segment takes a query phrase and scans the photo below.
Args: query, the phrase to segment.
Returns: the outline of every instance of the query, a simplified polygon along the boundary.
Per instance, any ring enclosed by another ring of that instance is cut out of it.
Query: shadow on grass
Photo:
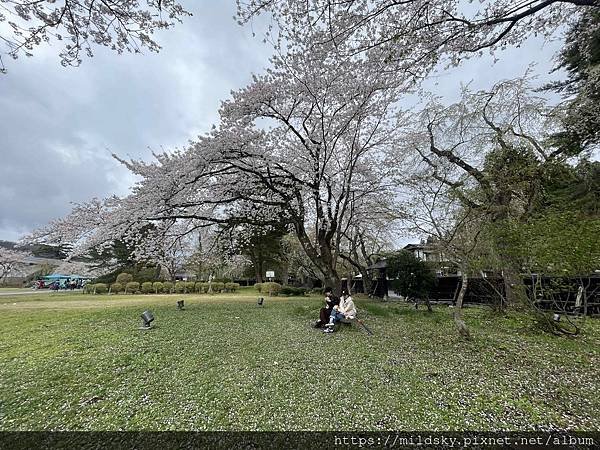
[[[376,317],[388,318],[390,317],[399,316],[406,320],[413,321],[420,321],[424,320],[438,323],[447,317],[447,313],[445,309],[435,308],[432,312],[428,312],[424,306],[422,306],[416,310],[412,304],[396,304],[392,305],[388,304],[366,303],[361,303],[360,308],[368,313],[368,315]]]

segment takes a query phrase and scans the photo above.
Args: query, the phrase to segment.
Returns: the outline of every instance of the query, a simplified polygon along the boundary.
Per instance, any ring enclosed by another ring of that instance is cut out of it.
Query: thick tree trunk
[[[461,287],[457,297],[454,312],[454,320],[460,335],[470,339],[470,333],[468,328],[462,317],[462,308],[465,294],[467,290],[468,284],[468,277],[467,272],[461,269]]]
[[[432,306],[429,297],[428,293],[425,298],[425,302],[427,307],[428,312],[433,312]]]
[[[263,282],[262,273],[262,264],[260,260],[260,257],[253,253],[249,255],[254,269],[256,281],[256,283],[261,283]]]
[[[322,281],[323,281],[324,287],[330,287],[333,289],[333,293],[337,296],[339,297],[341,293],[341,279],[337,274],[331,273],[324,277]]]
[[[281,283],[284,287],[288,285],[289,271],[289,267],[287,263],[283,262],[281,266],[282,273],[281,274]]]
[[[372,280],[369,273],[365,268],[364,270],[360,270],[361,275],[363,284],[363,292],[366,294],[370,295],[372,291]]]
[[[331,287],[336,295],[339,296],[341,291],[340,286],[341,279],[335,268],[335,263],[332,252],[331,245],[331,238],[324,232],[319,232],[317,236],[318,245],[315,247],[307,235],[302,222],[294,223],[298,239],[307,256],[316,267],[321,274],[321,280],[325,287]]]
[[[345,286],[344,288],[349,295],[352,295],[352,273],[349,273],[347,276]]]
[[[496,238],[495,245],[499,254],[505,291],[505,302],[507,307],[513,308],[526,303],[526,296],[524,283],[523,279],[520,275],[520,270],[521,264],[515,262],[510,253],[509,243],[500,236]],[[498,192],[493,199],[497,209],[496,213],[492,218],[492,222],[497,223],[502,223],[509,219],[509,212],[512,195],[506,192]]]
[[[526,293],[524,283],[522,278],[517,271],[508,265],[506,265],[502,272],[503,279],[505,290],[505,301],[507,306],[513,308],[519,305],[524,305],[526,301]]]
[[[257,283],[261,283],[263,282],[262,273],[259,266],[255,265],[255,273],[256,281]]]

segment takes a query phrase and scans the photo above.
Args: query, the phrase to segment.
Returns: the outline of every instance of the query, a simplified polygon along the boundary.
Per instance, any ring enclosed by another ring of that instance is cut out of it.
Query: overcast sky
[[[231,90],[242,87],[249,82],[252,73],[259,73],[267,65],[270,50],[259,37],[253,38],[251,29],[238,26],[233,19],[235,4],[234,0],[214,1],[205,0],[182,2],[195,16],[184,19],[184,24],[157,35],[162,50],[158,55],[147,51],[140,55],[122,55],[99,49],[93,59],[85,59],[79,68],[65,68],[60,65],[57,48],[50,47],[36,50],[34,57],[5,61],[9,74],[0,77],[0,240],[16,240],[29,231],[69,212],[72,203],[115,194],[125,196],[134,180],[110,154],[150,159],[152,150],[180,148],[216,123],[219,103],[228,97]],[[544,43],[540,40],[530,40],[520,48],[499,53],[500,61],[494,64],[490,56],[470,61],[459,68],[441,73],[425,86],[450,101],[455,100],[461,83],[473,81],[473,88],[486,88],[499,80],[522,75],[530,63],[537,63],[535,71],[546,78],[553,64],[551,60],[561,42]]]

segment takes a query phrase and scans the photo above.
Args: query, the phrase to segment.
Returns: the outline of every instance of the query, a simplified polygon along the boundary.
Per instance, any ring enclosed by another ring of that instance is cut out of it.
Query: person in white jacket
[[[342,292],[339,305],[334,306],[330,316],[329,323],[325,326],[327,327],[326,331],[332,332],[335,323],[343,319],[354,319],[356,316],[356,308],[353,301],[351,296],[345,291]]]

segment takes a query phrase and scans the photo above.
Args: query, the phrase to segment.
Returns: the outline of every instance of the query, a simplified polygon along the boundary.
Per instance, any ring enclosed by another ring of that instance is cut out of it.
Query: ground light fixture
[[[177,306],[178,310],[184,310],[184,300],[182,299],[177,301]]]
[[[147,330],[151,329],[151,324],[154,320],[154,316],[149,310],[145,310],[140,316],[142,320],[142,325],[139,329],[143,330]]]
[[[264,300],[264,298],[263,297],[259,297],[257,303],[258,306],[263,306]]]
[[[553,319],[555,322],[559,322],[561,317],[560,314],[556,313],[554,313],[553,318]]]

